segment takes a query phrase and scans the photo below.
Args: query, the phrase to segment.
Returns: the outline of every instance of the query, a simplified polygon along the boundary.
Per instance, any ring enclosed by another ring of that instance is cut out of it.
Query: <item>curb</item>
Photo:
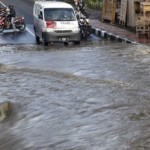
[[[135,45],[139,44],[137,42],[127,38],[122,37],[118,35],[114,35],[113,33],[110,33],[106,31],[102,30],[98,28],[92,28],[92,33],[99,37],[111,40],[115,40],[119,42],[123,42],[133,44],[137,44]]]

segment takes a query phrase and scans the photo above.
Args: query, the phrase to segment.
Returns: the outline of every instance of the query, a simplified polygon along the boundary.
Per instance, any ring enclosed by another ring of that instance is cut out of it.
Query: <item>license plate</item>
[[[67,38],[60,38],[59,40],[64,42],[67,41]]]
[[[68,21],[62,21],[61,24],[70,24],[70,22]]]

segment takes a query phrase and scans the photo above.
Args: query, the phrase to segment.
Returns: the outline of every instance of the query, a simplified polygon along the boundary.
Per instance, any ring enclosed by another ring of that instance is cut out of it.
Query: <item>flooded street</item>
[[[61,44],[46,47],[33,45],[5,45],[1,46],[0,55],[0,89],[1,93],[0,98],[0,102],[8,100],[13,103],[13,111],[12,115],[0,124],[0,150],[150,150],[150,138],[149,134],[150,130],[150,79],[150,50],[149,46],[141,45],[134,45],[100,40],[95,43],[93,42],[81,43],[81,46],[71,45],[67,47]]]

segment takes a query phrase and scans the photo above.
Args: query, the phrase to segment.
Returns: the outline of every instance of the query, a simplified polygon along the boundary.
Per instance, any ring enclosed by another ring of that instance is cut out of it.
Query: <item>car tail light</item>
[[[46,21],[47,28],[54,28],[56,26],[56,22],[54,21]]]

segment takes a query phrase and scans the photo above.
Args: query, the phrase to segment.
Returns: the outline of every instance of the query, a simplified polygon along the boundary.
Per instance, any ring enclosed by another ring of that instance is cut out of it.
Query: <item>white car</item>
[[[34,28],[36,40],[37,44],[38,43],[43,40],[43,44],[46,45],[51,42],[62,42],[66,44],[67,44],[70,42],[74,42],[79,44],[81,39],[80,30],[77,18],[73,7],[69,4],[64,2],[50,1],[37,1],[34,3],[33,14]]]

